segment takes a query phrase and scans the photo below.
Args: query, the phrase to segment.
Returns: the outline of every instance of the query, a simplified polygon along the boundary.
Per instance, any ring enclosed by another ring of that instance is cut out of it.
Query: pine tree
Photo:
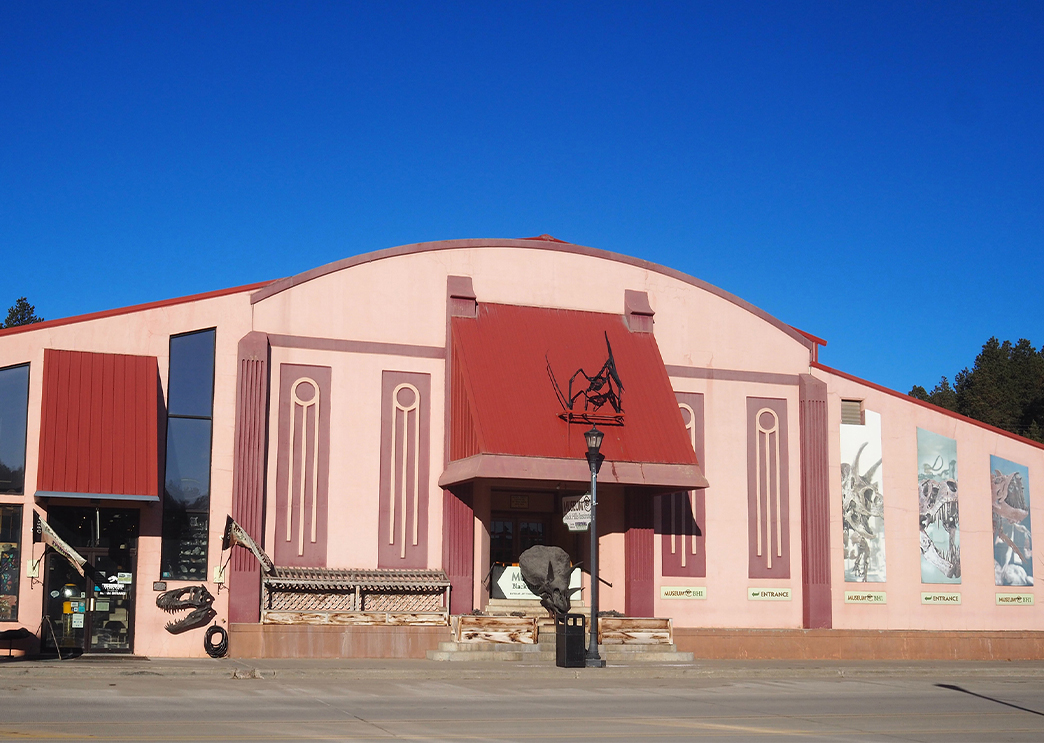
[[[1014,344],[991,337],[984,345],[971,368],[966,368],[956,374],[952,388],[946,376],[929,392],[919,385],[911,389],[909,395],[1034,440],[1044,442],[1044,346],[1038,351],[1029,340],[1023,339]]]
[[[35,314],[35,306],[28,303],[27,297],[19,297],[13,306],[9,308],[6,319],[0,328],[8,328],[40,322],[45,319]]]

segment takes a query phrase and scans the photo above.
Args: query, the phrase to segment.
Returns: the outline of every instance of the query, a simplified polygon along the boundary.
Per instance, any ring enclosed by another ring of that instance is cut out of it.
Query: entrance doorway
[[[489,571],[484,583],[489,588],[489,602],[495,602],[498,611],[526,610],[525,602],[537,603],[538,599],[530,590],[522,578],[518,562],[521,554],[534,545],[556,546],[565,550],[574,565],[581,562],[583,535],[569,530],[562,520],[562,497],[573,493],[558,490],[502,490],[492,489],[490,495],[489,534]],[[570,586],[580,589],[580,569],[575,567]],[[582,596],[578,590],[572,597],[573,601],[582,601]],[[491,603],[483,607],[489,610],[495,603]]]
[[[42,632],[44,650],[65,652],[132,653],[133,645],[135,575],[139,514],[136,509],[65,507],[53,507],[48,510],[47,521],[56,533],[86,559],[83,577],[65,557],[52,551],[47,556],[45,583],[45,612],[50,625]]]
[[[549,544],[550,532],[550,517],[539,514],[494,514],[491,520],[490,535],[490,559],[493,564],[513,565],[518,563],[519,555],[531,546]]]

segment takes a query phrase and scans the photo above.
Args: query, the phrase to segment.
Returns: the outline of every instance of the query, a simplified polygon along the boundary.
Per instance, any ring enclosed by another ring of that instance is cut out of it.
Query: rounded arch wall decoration
[[[275,562],[282,566],[309,567],[325,567],[327,560],[327,531],[331,368],[327,367],[287,364],[280,364],[278,425]]]
[[[384,371],[382,382],[380,510],[378,533],[378,568],[427,568],[428,487],[430,460],[430,374]]]

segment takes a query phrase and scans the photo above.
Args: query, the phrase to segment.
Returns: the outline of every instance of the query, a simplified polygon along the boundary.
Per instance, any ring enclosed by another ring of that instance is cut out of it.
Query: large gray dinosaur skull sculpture
[[[524,551],[519,558],[519,565],[522,577],[528,588],[541,599],[541,604],[551,612],[559,616],[563,616],[568,613],[571,607],[569,585],[572,564],[568,555],[562,548],[542,545],[536,545]]]

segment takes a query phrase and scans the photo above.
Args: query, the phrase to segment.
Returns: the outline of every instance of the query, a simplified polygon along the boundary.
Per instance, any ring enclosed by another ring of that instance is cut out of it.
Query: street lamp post
[[[587,447],[586,457],[590,466],[591,474],[591,509],[590,524],[591,556],[590,564],[591,600],[590,640],[585,662],[586,667],[605,667],[605,661],[600,657],[598,649],[598,594],[599,590],[598,563],[598,538],[596,517],[597,511],[597,475],[605,456],[599,452],[604,434],[594,426],[585,435]]]

